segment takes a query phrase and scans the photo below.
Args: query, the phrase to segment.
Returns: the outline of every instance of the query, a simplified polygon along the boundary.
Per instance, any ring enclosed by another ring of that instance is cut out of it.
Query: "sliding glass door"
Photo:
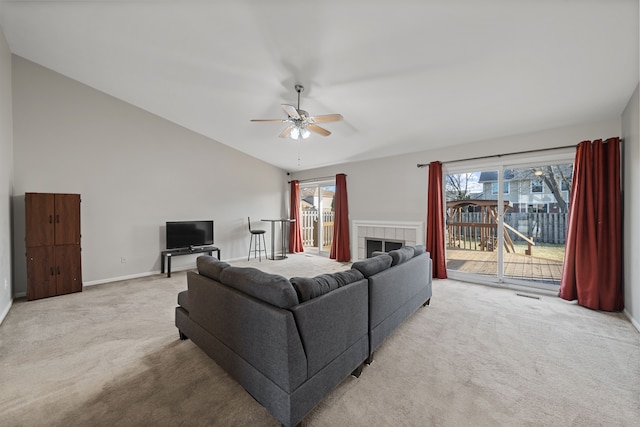
[[[301,226],[301,230],[303,245],[306,251],[319,253],[328,256],[331,249],[333,236],[334,218],[334,214],[335,180],[300,184]]]
[[[507,283],[556,290],[560,283],[566,238],[569,200],[573,170],[572,159],[544,160],[537,163],[498,164],[493,167],[446,169],[445,177],[446,210],[445,214],[447,271],[451,277],[480,279],[487,282]]]

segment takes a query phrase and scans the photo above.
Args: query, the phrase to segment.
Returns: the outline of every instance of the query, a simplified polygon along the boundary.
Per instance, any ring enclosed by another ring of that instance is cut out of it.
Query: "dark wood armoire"
[[[25,232],[27,271],[27,299],[31,300],[82,291],[81,257],[80,206],[80,194],[26,193],[25,200],[26,228]]]

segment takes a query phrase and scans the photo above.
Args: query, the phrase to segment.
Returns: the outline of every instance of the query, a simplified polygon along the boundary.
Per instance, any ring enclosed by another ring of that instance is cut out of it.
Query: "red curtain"
[[[432,278],[447,279],[444,239],[444,215],[442,185],[442,164],[436,161],[429,164],[428,189],[427,228],[426,243],[426,249],[430,254],[432,261]]]
[[[347,199],[346,174],[336,174],[336,188],[334,210],[335,208],[334,229],[333,240],[330,254],[330,258],[339,261],[346,262],[351,260],[350,250],[349,227],[348,206]]]
[[[577,300],[580,305],[594,309],[609,311],[621,311],[624,307],[624,301],[622,277],[622,205],[620,167],[620,141],[618,137],[608,139],[604,144],[602,140],[580,142],[577,149],[570,202],[568,228],[563,271],[560,287],[559,296],[567,300]]]
[[[290,182],[291,186],[290,195],[290,218],[296,220],[290,223],[289,244],[289,252],[291,253],[304,252],[303,244],[301,234],[301,228],[300,223],[301,219],[300,206],[300,196],[299,181],[295,180]]]

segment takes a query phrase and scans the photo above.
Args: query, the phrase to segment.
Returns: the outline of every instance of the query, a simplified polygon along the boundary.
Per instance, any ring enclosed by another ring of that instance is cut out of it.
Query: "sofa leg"
[[[430,297],[423,305],[423,307],[425,307],[429,305],[430,305]]]
[[[373,361],[373,353],[371,353],[365,361],[364,363],[367,365],[371,365],[371,364]]]
[[[179,331],[179,334],[180,340],[186,340],[189,338],[181,331]]]
[[[355,370],[351,372],[351,375],[355,377],[355,378],[359,378],[363,370],[363,365],[365,364],[360,364]]]

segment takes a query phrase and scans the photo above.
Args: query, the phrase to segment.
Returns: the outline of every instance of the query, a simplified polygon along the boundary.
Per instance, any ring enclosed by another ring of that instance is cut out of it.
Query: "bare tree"
[[[471,196],[469,186],[470,181],[473,176],[473,173],[466,173],[462,174],[450,174],[446,175],[446,190],[447,198],[451,200],[470,200]]]
[[[568,202],[570,197],[571,184],[573,169],[571,164],[562,164],[560,165],[548,165],[522,169],[514,171],[514,178],[519,179],[523,179],[538,180],[544,183],[551,192],[556,200],[560,212],[568,212]],[[563,183],[569,194],[569,197],[565,200],[562,193],[562,187]]]

